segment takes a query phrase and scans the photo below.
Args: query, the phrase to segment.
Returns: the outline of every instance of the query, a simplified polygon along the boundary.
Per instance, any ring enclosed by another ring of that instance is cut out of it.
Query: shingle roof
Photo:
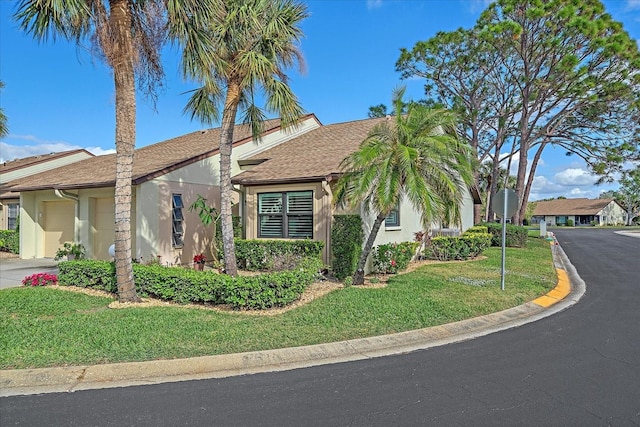
[[[377,124],[383,122],[387,118],[376,118],[322,126],[284,143],[260,153],[246,160],[250,161],[267,160],[235,176],[231,181],[236,184],[253,185],[271,183],[284,183],[321,181],[330,175],[340,173],[339,165],[343,159],[356,150],[372,128]]]
[[[216,154],[219,146],[220,128],[215,128],[190,133],[135,150],[132,184],[139,184],[179,168]],[[63,189],[106,187],[115,185],[116,155],[110,154],[87,159],[62,167],[13,181],[11,191],[24,191],[54,188]],[[234,132],[234,146],[252,141],[251,129],[246,125],[236,125]],[[277,131],[280,125],[280,119],[265,120],[264,129],[266,134]]]
[[[7,161],[0,163],[0,173],[7,173],[14,170],[19,169],[36,164],[45,162],[80,153],[86,153],[87,155],[94,156],[93,154],[83,149],[76,149],[65,151],[39,155]]]
[[[573,199],[562,199],[547,201],[541,201],[535,202],[536,206],[533,214],[534,216],[553,215],[595,215],[615,199],[610,198],[606,199],[596,199],[577,198]]]

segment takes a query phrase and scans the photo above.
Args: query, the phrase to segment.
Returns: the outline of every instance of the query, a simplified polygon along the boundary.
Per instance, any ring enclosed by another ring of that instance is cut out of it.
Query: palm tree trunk
[[[113,67],[116,98],[115,102],[116,118],[116,171],[115,194],[115,259],[118,296],[120,302],[140,302],[136,292],[133,276],[131,240],[131,229],[132,175],[136,133],[135,125],[136,121],[135,77],[133,63],[134,51],[131,36],[131,15],[127,0],[110,0],[110,22],[114,37],[114,50],[110,59]]]
[[[228,275],[237,276],[237,266],[235,253],[232,214],[232,203],[231,162],[232,147],[235,121],[240,95],[240,86],[236,83],[230,82],[227,89],[227,94],[225,102],[221,126],[220,155],[220,175],[221,205],[220,209],[225,271]]]
[[[364,285],[364,270],[367,259],[372,249],[373,245],[378,233],[380,228],[386,217],[389,213],[380,213],[376,218],[374,222],[370,233],[365,244],[362,252],[355,272],[353,278],[353,285]]]

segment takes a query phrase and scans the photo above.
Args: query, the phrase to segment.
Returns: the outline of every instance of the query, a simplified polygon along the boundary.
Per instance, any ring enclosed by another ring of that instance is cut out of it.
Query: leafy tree
[[[204,30],[211,41],[211,50],[185,68],[185,74],[201,82],[203,86],[194,90],[185,109],[194,118],[207,123],[221,120],[220,155],[221,223],[226,274],[237,275],[237,269],[233,236],[232,207],[231,160],[234,127],[239,108],[243,109],[243,122],[250,124],[255,139],[261,134],[265,113],[256,103],[256,95],[261,88],[266,100],[266,110],[279,114],[283,128],[295,125],[304,112],[289,85],[285,70],[297,63],[302,67],[302,56],[296,45],[303,36],[300,24],[308,15],[306,7],[294,0],[226,0],[222,11],[205,24]]]
[[[190,42],[186,50],[195,56],[204,51],[200,46],[201,36],[192,33],[195,29],[194,22],[201,20],[207,21],[222,2],[210,0],[72,0],[20,0],[14,17],[23,30],[41,41],[58,36],[81,45],[84,41],[92,43],[93,50],[113,71],[115,94],[115,136],[116,158],[115,203],[115,256],[118,293],[120,301],[139,301],[133,280],[131,238],[131,184],[136,135],[136,79],[140,89],[154,101],[157,86],[162,83],[164,75],[160,60],[161,45],[169,39],[182,43]]]
[[[4,137],[8,135],[8,131],[7,118],[2,108],[0,108],[0,138]],[[0,80],[0,92],[4,87],[4,82]]]
[[[390,212],[406,197],[419,213],[426,228],[435,219],[459,220],[459,206],[464,193],[473,181],[473,153],[470,146],[456,138],[454,116],[451,112],[441,109],[431,109],[419,104],[409,104],[407,114],[402,114],[404,87],[394,91],[393,101],[394,111],[393,120],[382,121],[371,130],[358,149],[342,162],[341,167],[344,172],[335,189],[334,202],[340,206],[360,207],[366,212],[373,212],[375,218],[358,263],[353,279],[353,285],[364,284],[364,267],[380,227]]]
[[[373,106],[369,107],[368,117],[371,118],[377,118],[386,117],[388,113],[387,112],[387,106],[384,104],[380,104]]]
[[[480,161],[493,149],[493,160],[499,158],[500,147],[508,141],[511,145],[511,154],[519,156],[516,191],[520,199],[520,208],[514,219],[518,224],[524,215],[537,164],[545,148],[551,145],[559,146],[585,160],[593,172],[600,175],[606,180],[621,167],[624,160],[639,157],[637,142],[639,128],[640,58],[637,45],[597,0],[577,2],[570,0],[499,0],[491,5],[481,16],[473,29],[440,34],[425,42],[418,42],[412,51],[403,50],[397,65],[404,77],[421,76],[427,79],[427,90],[433,92],[460,115],[467,139],[477,149]]]
[[[640,215],[640,166],[637,166],[635,169],[627,170],[623,172],[619,181],[620,185],[619,189],[616,191],[610,191],[601,193],[599,198],[613,198],[625,208],[627,215],[627,225],[632,225],[634,218]]]
[[[570,0],[552,0],[545,2],[534,0],[499,0],[488,8],[479,19],[477,27],[481,34],[509,64],[504,78],[518,83],[519,100],[518,129],[515,135],[518,143],[518,167],[516,191],[520,199],[520,207],[513,220],[518,224],[524,216],[535,170],[544,148],[552,144],[558,145],[582,157],[597,174],[606,175],[619,169],[627,156],[636,157],[640,154],[629,140],[638,125],[628,127],[639,99],[637,90],[640,84],[640,59],[637,44],[605,11],[599,0],[588,0],[577,3]],[[535,150],[527,179],[527,168],[531,149]]]

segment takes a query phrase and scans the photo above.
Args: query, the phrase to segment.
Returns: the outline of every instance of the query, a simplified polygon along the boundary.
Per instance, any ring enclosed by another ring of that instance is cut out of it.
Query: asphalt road
[[[0,398],[0,425],[57,426],[166,426],[189,425],[224,426],[308,426],[399,426],[433,425],[444,426],[639,426],[640,419],[640,239],[614,234],[611,230],[589,229],[558,229],[557,238],[588,287],[585,296],[570,309],[530,324],[469,341],[403,355],[268,374],[123,388]]]

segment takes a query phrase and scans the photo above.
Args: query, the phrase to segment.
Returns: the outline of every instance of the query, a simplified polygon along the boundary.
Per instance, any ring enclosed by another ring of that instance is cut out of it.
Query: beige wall
[[[603,209],[599,212],[601,225],[615,225],[619,224],[624,225],[626,224],[626,213],[623,208],[616,203],[612,201]]]
[[[190,212],[188,208],[192,203],[196,201],[199,194],[206,198],[209,204],[219,209],[220,192],[217,186],[160,180],[154,180],[143,184],[139,187],[137,228],[139,232],[136,237],[138,249],[136,253],[136,258],[149,259],[160,255],[162,262],[166,265],[191,265],[195,253],[205,253],[207,260],[212,259],[209,247],[213,235],[212,226],[205,228],[196,212]],[[184,246],[180,247],[172,247],[172,194],[181,194],[183,203]]]

